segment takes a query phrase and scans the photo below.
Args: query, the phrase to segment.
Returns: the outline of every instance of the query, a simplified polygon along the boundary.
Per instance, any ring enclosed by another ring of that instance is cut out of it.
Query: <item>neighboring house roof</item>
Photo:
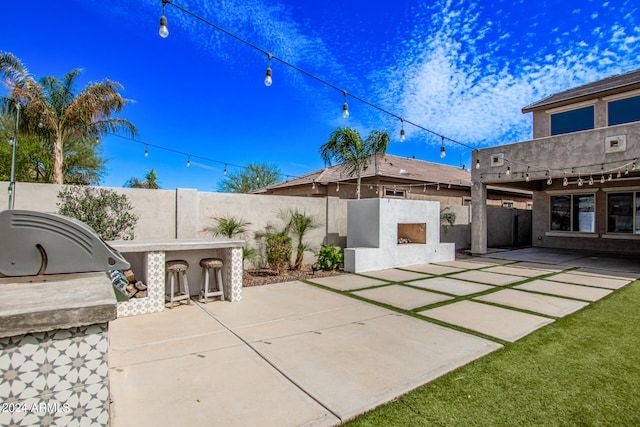
[[[438,183],[459,185],[469,187],[471,183],[471,175],[469,171],[457,167],[386,154],[377,157],[377,161],[374,155],[369,157],[366,169],[360,177],[364,179],[374,177],[392,179],[412,180],[418,183]],[[344,164],[338,164],[303,175],[295,178],[258,189],[253,193],[261,193],[271,190],[315,183],[324,184],[355,180],[356,176],[349,176]]]
[[[630,72],[613,76],[551,95],[541,100],[526,106],[522,110],[523,113],[528,113],[540,108],[558,104],[569,104],[577,101],[581,98],[593,98],[594,95],[606,95],[607,92],[613,92],[617,93],[638,88],[640,88],[640,69]]]

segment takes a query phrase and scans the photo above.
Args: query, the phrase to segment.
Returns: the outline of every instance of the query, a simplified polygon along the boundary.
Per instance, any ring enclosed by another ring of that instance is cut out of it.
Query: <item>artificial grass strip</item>
[[[598,425],[633,426],[640,425],[640,300],[640,281],[636,281],[578,312],[563,318],[514,343],[506,344],[505,348],[471,363],[405,395],[394,401],[348,422],[346,426],[552,426]]]

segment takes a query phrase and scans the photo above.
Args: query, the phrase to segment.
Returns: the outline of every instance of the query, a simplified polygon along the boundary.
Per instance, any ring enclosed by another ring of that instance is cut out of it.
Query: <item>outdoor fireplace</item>
[[[455,260],[455,245],[451,243],[440,243],[440,203],[432,201],[404,200],[382,198],[378,199],[348,200],[347,247],[345,251],[345,270],[356,273],[451,260]]]
[[[397,223],[397,244],[426,244],[426,223]]]

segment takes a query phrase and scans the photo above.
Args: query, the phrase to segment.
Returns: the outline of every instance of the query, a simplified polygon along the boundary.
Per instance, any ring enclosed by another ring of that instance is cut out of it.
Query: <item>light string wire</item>
[[[404,122],[438,137],[459,145],[471,150],[476,150],[478,149],[465,143],[455,140],[423,126],[415,122],[406,119],[390,111],[345,90],[332,83],[325,80],[285,60],[274,55],[268,51],[228,31],[190,11],[176,4],[169,0],[162,0],[163,5],[170,5],[183,12],[242,43],[266,55],[272,60],[276,60],[292,69],[301,73],[321,83],[342,93],[347,96],[383,113],[387,115],[401,120]]]

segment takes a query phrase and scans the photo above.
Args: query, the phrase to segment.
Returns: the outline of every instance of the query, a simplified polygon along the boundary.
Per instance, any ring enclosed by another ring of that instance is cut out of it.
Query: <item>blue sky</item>
[[[636,0],[449,1],[369,1],[175,0],[179,5],[277,56],[355,95],[433,131],[477,148],[531,139],[531,117],[520,112],[522,107],[554,92],[640,67],[640,6]],[[342,119],[343,95],[273,60],[273,86],[263,85],[267,56],[167,5],[166,10],[170,34],[165,40],[158,35],[161,0],[59,0],[3,4],[0,49],[17,55],[35,77],[60,76],[77,67],[83,68],[82,84],[108,78],[124,84],[124,96],[133,101],[121,114],[139,128],[138,143],[111,136],[103,141],[104,154],[109,160],[103,185],[119,187],[130,177],[143,177],[147,170],[155,169],[162,188],[193,188],[214,192],[226,166],[229,171],[253,161],[277,164],[284,175],[296,176],[324,167],[317,150],[334,128],[349,125],[365,136],[373,129],[386,129],[393,138],[387,153],[455,165],[470,164],[470,150],[447,142],[447,158],[439,159],[440,139],[406,124],[407,141],[399,142],[400,121],[349,98],[350,119]],[[145,142],[192,155],[190,168],[186,166],[187,155],[151,148],[145,158]]]

